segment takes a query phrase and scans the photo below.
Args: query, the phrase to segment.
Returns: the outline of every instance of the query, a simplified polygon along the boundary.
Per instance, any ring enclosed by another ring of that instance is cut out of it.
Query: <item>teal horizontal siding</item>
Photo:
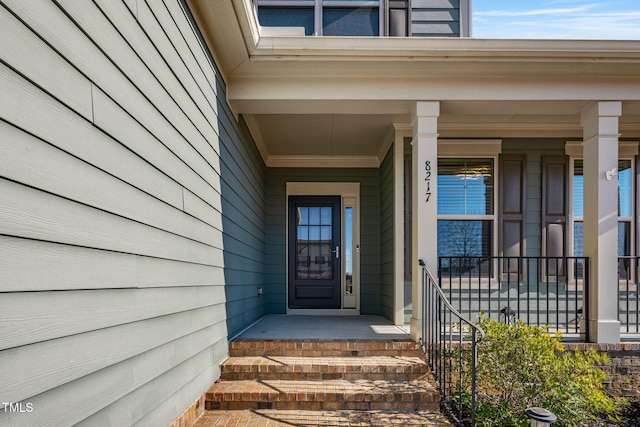
[[[228,336],[246,327],[266,311],[267,298],[257,296],[257,286],[265,286],[266,168],[243,121],[236,118],[227,104],[224,81],[178,0],[135,2],[119,0],[26,2],[7,0],[0,9],[1,33],[7,42],[0,66],[0,117],[0,150],[3,161],[0,179],[0,218],[0,291],[0,365],[7,369],[1,387],[3,402],[33,402],[34,412],[29,415],[0,412],[0,425],[169,425],[220,376],[219,364],[228,356]]]
[[[269,303],[268,313],[286,313],[286,182],[360,182],[361,238],[361,314],[381,314],[380,293],[380,174],[379,169],[369,168],[356,168],[352,169],[342,168],[267,168],[267,241],[266,250],[268,262],[266,280],[266,291]]]
[[[565,139],[530,139],[504,139],[502,145],[502,154],[525,154],[527,159],[526,194],[526,222],[525,226],[526,246],[526,256],[541,256],[541,237],[542,175],[542,156],[553,155],[564,155],[564,151]]]
[[[381,314],[388,319],[394,321],[394,306],[394,179],[393,156],[393,150],[390,150],[382,163],[380,170],[380,227],[381,231],[380,252],[381,261],[380,282],[380,288]]]

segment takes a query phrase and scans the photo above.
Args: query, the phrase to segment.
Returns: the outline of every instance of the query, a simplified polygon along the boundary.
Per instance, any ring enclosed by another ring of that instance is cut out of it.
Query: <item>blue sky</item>
[[[473,37],[480,38],[556,39],[601,39],[640,40],[640,0],[608,0],[604,1],[574,0],[472,0],[473,15],[472,32]]]

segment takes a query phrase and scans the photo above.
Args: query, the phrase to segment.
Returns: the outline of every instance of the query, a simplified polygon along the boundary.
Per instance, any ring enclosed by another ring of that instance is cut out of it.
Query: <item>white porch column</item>
[[[415,341],[420,337],[421,333],[423,315],[422,311],[421,270],[418,259],[424,260],[428,268],[435,274],[437,267],[437,143],[438,136],[437,128],[440,106],[438,101],[418,101],[415,108],[412,125],[413,129],[412,152],[412,303],[411,336]]]
[[[581,123],[583,130],[584,184],[584,255],[589,257],[589,308],[588,319],[590,331],[590,341],[600,343],[618,343],[620,339],[620,323],[618,319],[618,234],[617,230],[618,206],[618,182],[617,177],[618,155],[618,121],[621,114],[621,102],[595,102],[581,112]]]
[[[407,213],[405,210],[405,170],[405,141],[405,136],[411,136],[412,128],[410,124],[402,123],[404,124],[394,123],[394,131],[395,129],[393,150],[394,156],[394,251],[395,255],[394,264],[394,323],[400,326],[404,325],[405,321],[404,289],[405,283],[405,220]]]

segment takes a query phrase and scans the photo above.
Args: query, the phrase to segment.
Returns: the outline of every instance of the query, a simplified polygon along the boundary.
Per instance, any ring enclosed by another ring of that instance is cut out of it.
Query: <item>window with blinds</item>
[[[437,181],[438,191],[438,255],[444,257],[484,257],[493,255],[493,240],[495,225],[495,171],[493,158],[439,158],[438,163],[438,177]]]
[[[632,223],[633,215],[632,211],[633,197],[632,188],[633,178],[632,161],[629,159],[619,159],[618,165],[618,256],[631,256]],[[573,256],[584,256],[583,240],[584,192],[584,165],[582,159],[575,159],[573,169]]]

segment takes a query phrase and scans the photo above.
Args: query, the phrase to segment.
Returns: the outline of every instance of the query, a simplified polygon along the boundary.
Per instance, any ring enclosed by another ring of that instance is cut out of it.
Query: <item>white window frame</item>
[[[574,236],[575,222],[580,222],[584,223],[584,217],[575,216],[574,207],[574,184],[575,160],[584,160],[582,141],[567,141],[565,145],[565,152],[569,157],[569,171],[570,177],[569,181],[568,234],[567,238],[568,256],[575,256],[574,251]],[[636,166],[635,158],[638,154],[638,142],[620,141],[618,151],[618,161],[623,160],[630,160],[632,177],[631,184],[631,191],[632,201],[636,196]],[[636,256],[636,232],[637,222],[635,221],[636,213],[636,203],[631,203],[631,216],[618,216],[617,223],[626,222],[630,223],[630,256]],[[635,269],[631,269],[630,283],[636,283]],[[619,279],[620,283],[626,283],[626,279]]]
[[[438,140],[438,161],[451,158],[458,159],[476,159],[481,158],[493,160],[493,214],[489,215],[437,215],[437,221],[444,220],[490,220],[492,224],[491,256],[498,257],[498,212],[499,208],[498,197],[500,173],[499,168],[499,156],[501,152],[502,140],[485,140],[481,141],[473,140]],[[493,276],[481,278],[481,285],[485,285],[498,280],[498,265],[497,260],[492,267]],[[445,285],[444,276],[441,284]]]

